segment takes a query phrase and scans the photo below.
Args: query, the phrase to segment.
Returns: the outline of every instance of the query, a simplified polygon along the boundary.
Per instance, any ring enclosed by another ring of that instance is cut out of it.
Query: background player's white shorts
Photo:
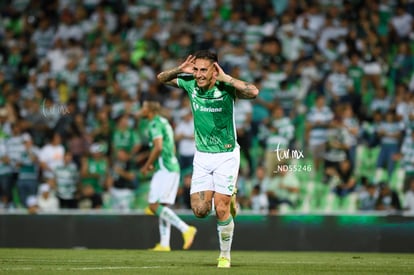
[[[150,188],[148,198],[148,203],[155,203],[174,204],[179,186],[179,182],[180,176],[179,172],[172,172],[164,170],[159,170],[154,173],[150,184]]]
[[[194,158],[194,165],[190,193],[191,194],[203,191],[211,190],[221,194],[232,195],[234,188],[235,188],[239,171],[240,159],[240,150],[237,146],[233,152],[215,153],[209,153],[196,151]]]

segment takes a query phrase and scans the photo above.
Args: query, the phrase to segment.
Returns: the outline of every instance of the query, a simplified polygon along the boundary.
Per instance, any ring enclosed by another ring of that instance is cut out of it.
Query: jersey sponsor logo
[[[193,102],[193,109],[196,111],[205,112],[214,113],[218,112],[222,112],[222,107],[216,108],[212,107],[208,107],[202,106],[197,103]]]

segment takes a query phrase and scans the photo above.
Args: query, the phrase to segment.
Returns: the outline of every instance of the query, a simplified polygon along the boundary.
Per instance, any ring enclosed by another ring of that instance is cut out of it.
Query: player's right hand
[[[189,55],[186,59],[179,67],[179,68],[183,73],[187,73],[192,74],[194,69],[195,56]]]

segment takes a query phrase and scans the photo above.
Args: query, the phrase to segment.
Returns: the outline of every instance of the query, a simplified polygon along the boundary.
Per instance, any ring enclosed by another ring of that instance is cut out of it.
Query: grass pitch
[[[232,267],[228,269],[217,269],[216,265],[217,251],[190,251],[154,252],[139,250],[51,249],[11,249],[1,248],[0,253],[0,274],[28,274],[32,275],[39,274],[45,275],[50,274],[166,274],[170,275],[179,274],[302,274],[414,274],[414,254],[362,253],[299,252],[232,251]]]

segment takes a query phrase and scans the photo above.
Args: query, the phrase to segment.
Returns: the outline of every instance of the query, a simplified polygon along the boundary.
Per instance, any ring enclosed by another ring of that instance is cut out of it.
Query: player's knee
[[[192,209],[195,216],[199,218],[203,218],[209,215],[211,208],[207,206],[209,205],[203,204],[195,204],[197,205],[192,205]]]
[[[215,208],[217,218],[222,219],[227,216],[230,211],[229,210],[229,209],[228,205],[222,204],[220,203],[216,205]]]

